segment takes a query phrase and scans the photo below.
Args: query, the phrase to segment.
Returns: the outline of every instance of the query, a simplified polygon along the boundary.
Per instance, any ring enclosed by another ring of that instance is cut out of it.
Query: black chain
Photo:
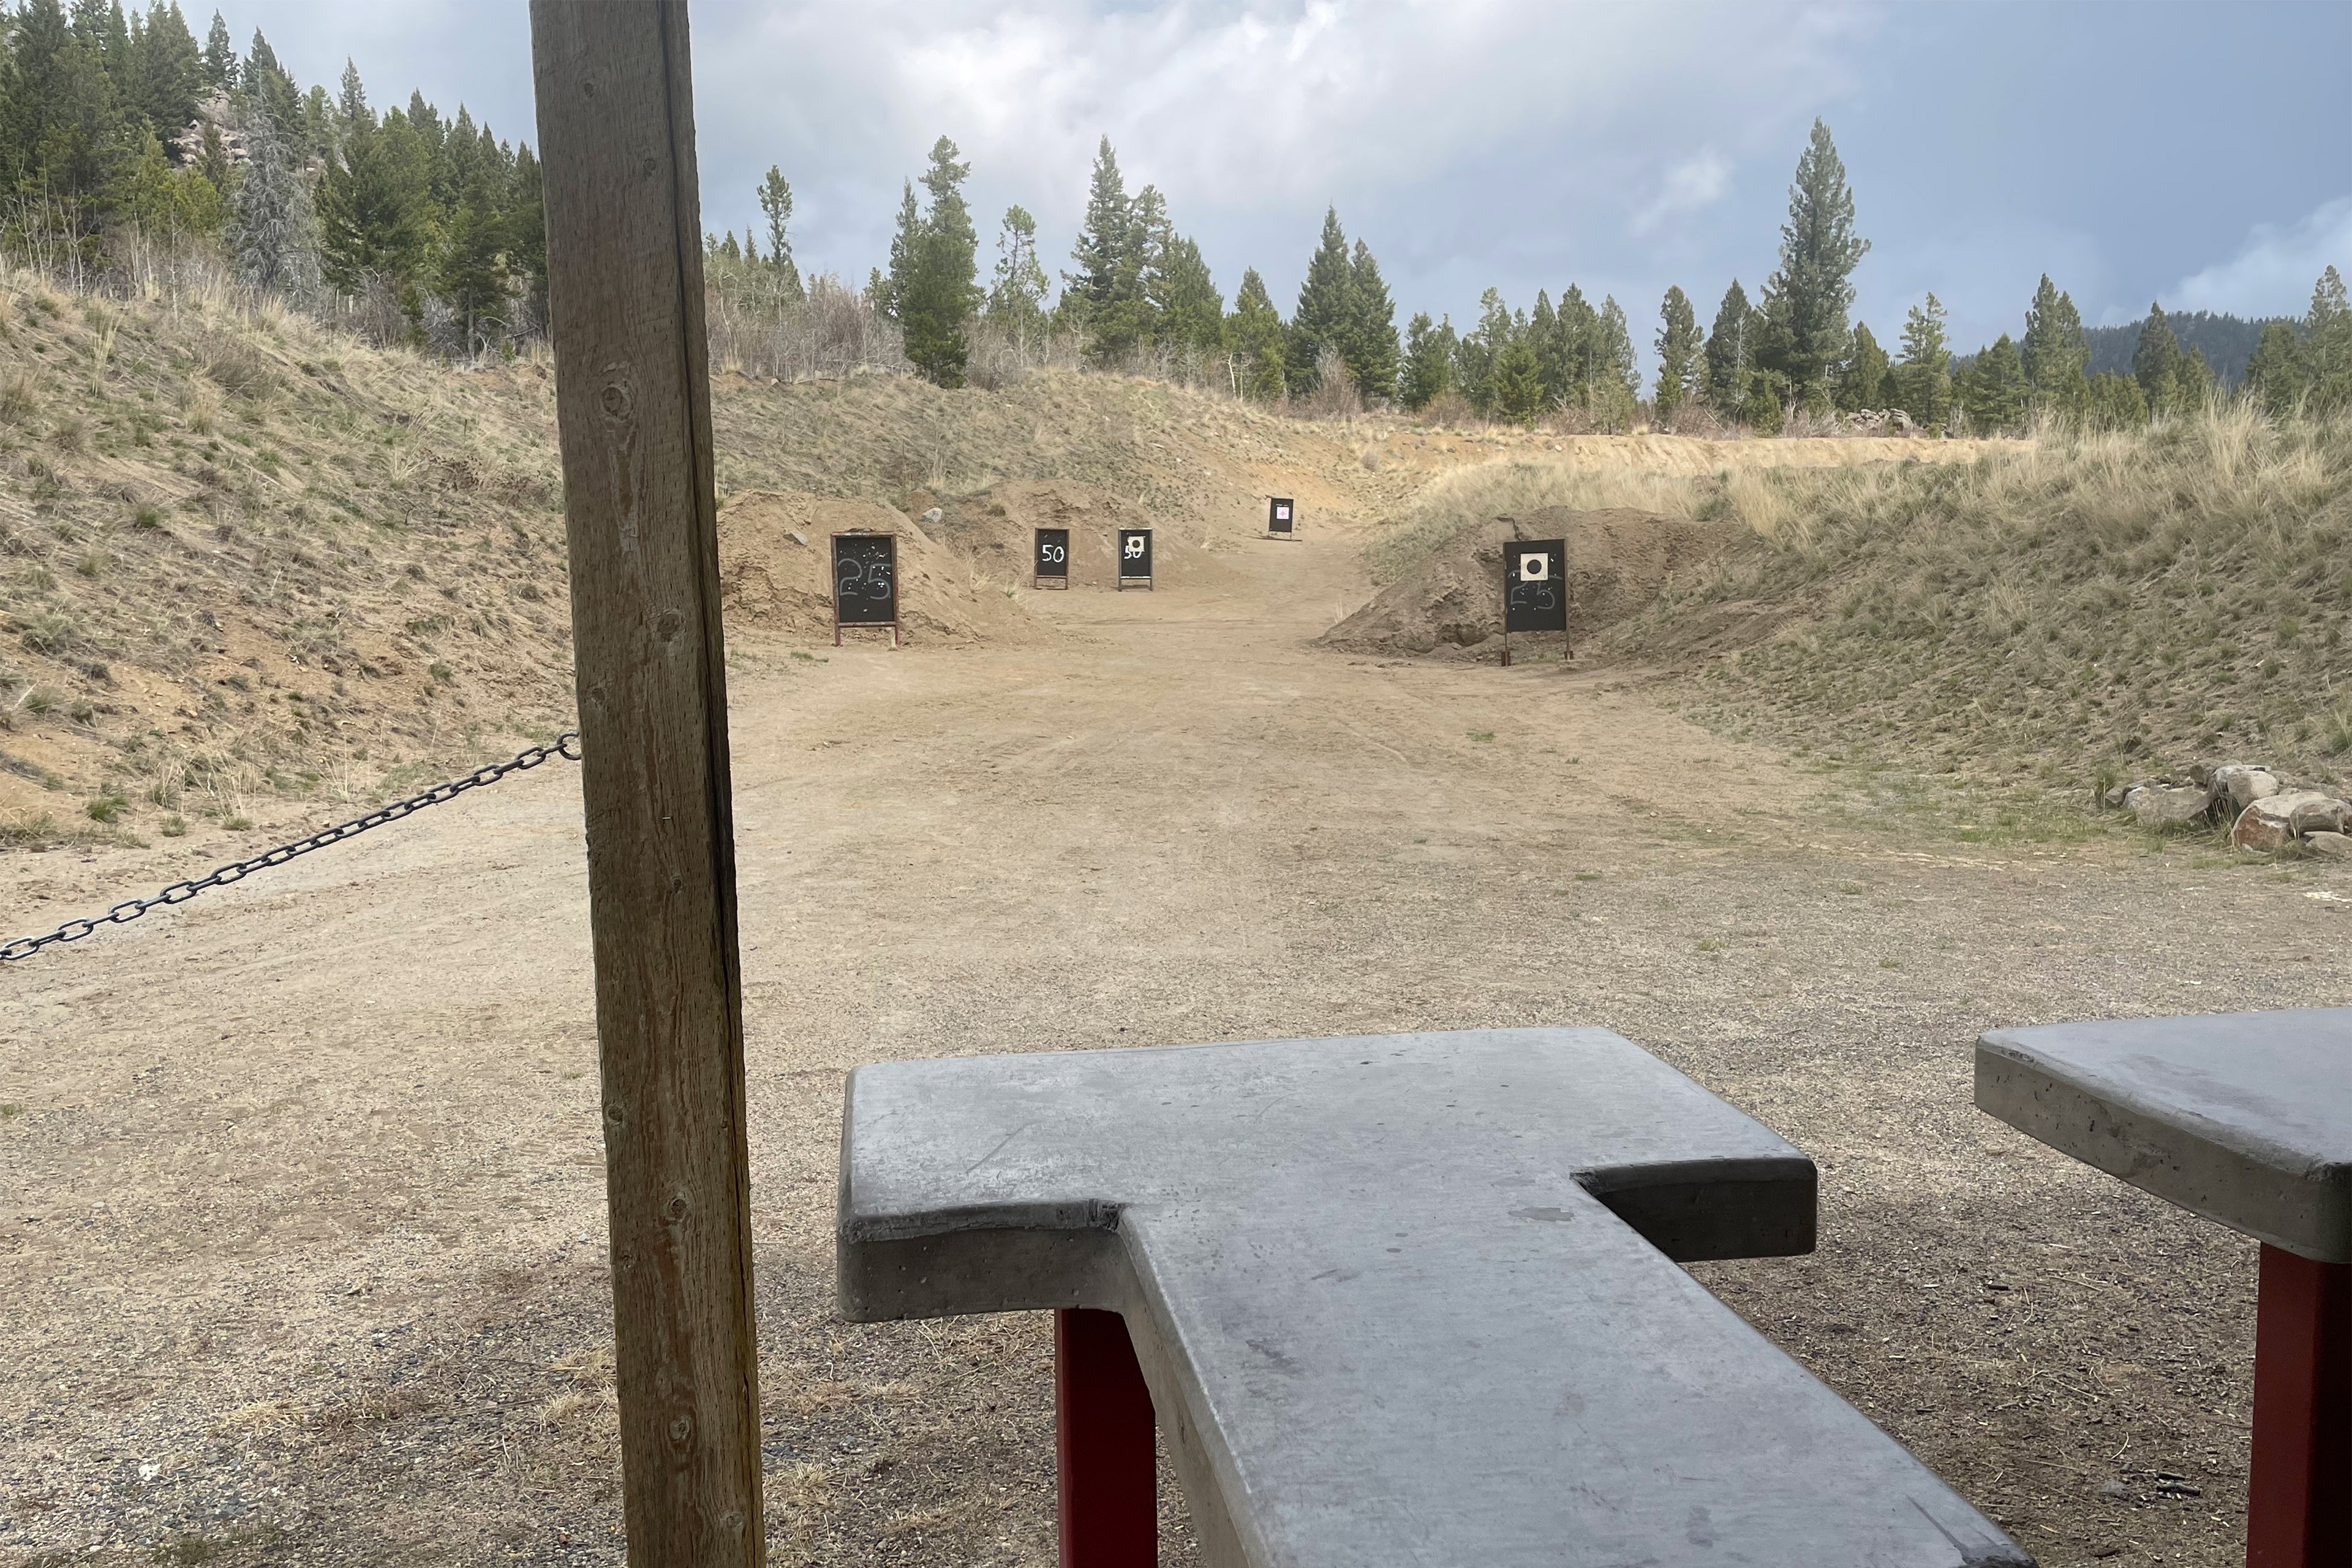
[[[152,897],[126,901],[100,915],[69,921],[48,933],[0,943],[0,963],[25,959],[53,943],[77,941],[91,935],[102,925],[129,923],[157,906],[183,903],[209,889],[236,882],[254,871],[277,865],[405,816],[424,807],[443,803],[468,790],[494,784],[511,773],[533,768],[555,756],[580,761],[578,731],[566,731],[549,744],[530,746],[508,762],[488,764],[463,777],[437,784],[419,794],[242,861],[223,865],[203,878],[173,883]]]

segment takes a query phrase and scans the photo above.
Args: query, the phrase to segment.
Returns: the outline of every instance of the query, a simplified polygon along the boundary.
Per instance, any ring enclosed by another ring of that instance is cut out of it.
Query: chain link
[[[206,889],[236,882],[257,870],[275,866],[451,799],[467,791],[496,783],[511,773],[533,768],[555,756],[580,761],[578,731],[565,731],[549,744],[530,746],[507,762],[487,764],[460,778],[438,784],[421,793],[244,860],[225,864],[204,877],[170,885],[151,897],[124,901],[102,914],[71,920],[47,933],[0,943],[0,963],[27,958],[50,944],[73,942],[89,936],[104,924],[128,924],[155,907],[183,903]]]

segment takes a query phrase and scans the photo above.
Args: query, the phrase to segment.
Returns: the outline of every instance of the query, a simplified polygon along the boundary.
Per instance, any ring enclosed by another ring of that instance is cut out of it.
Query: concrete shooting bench
[[[1205,1562],[1222,1568],[1497,1568],[1739,1563],[1781,1568],[1986,1568],[2032,1560],[1911,1457],[1697,1284],[1677,1261],[1801,1254],[1814,1244],[1816,1172],[1800,1151],[1622,1037],[1599,1028],[1475,1031],[912,1061],[859,1068],[848,1083],[837,1231],[840,1307],[857,1321],[1055,1309],[1062,1561],[1066,1568],[1132,1568],[1156,1561],[1153,1420],[1167,1436]]]
[[[2352,1010],[2329,1009],[2095,1022],[1988,1032],[1976,1056],[1976,1101],[1981,1109],[2056,1149],[2261,1242],[2247,1560],[2252,1568],[2342,1568],[2352,1563]]]

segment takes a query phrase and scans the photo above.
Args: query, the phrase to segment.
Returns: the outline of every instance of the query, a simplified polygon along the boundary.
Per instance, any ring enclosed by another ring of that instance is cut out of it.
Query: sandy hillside
[[[1322,646],[1346,651],[1500,660],[1503,626],[1501,597],[1505,544],[1515,540],[1562,539],[1566,542],[1570,646],[1648,607],[1672,582],[1691,576],[1717,555],[1753,537],[1736,522],[1705,521],[1621,508],[1586,510],[1548,506],[1458,531],[1318,640]],[[1551,634],[1522,641],[1519,657],[1559,657],[1560,637]]]
[[[128,302],[71,298],[23,273],[0,278],[0,848],[179,839],[208,863],[260,835],[331,819],[550,735],[572,715],[568,603],[549,371],[530,362],[466,370],[354,343],[295,315],[203,298]],[[830,621],[808,596],[822,582],[782,540],[834,503],[913,536],[922,635],[973,643],[1038,637],[1022,595],[989,600],[1022,581],[1030,526],[1073,526],[1080,589],[1108,582],[1108,543],[1118,525],[1151,525],[1165,581],[1251,593],[1227,568],[1261,540],[1265,496],[1294,496],[1306,551],[1357,547],[1454,471],[1535,461],[1590,476],[1638,476],[1913,455],[1937,444],[1884,441],[1725,443],[1421,428],[1387,417],[1317,424],[1145,380],[1041,373],[998,392],[947,391],[889,376],[789,387],[724,374],[713,382],[719,486],[741,548],[730,566],[747,635],[813,640]],[[1338,622],[1354,609],[1353,568],[1331,560],[1316,585],[1318,610]]]

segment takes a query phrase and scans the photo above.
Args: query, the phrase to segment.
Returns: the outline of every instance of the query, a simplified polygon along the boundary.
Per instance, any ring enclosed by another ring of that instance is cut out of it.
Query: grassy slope
[[[2197,760],[2244,756],[2322,782],[2339,778],[2352,747],[2351,654],[2352,426],[2273,427],[2242,410],[2224,409],[2138,435],[2088,437],[1967,465],[1785,473],[1721,487],[1713,505],[1755,524],[1766,541],[1620,632],[1617,649],[1627,656],[1701,660],[1701,682],[1722,721],[1789,735],[1832,734],[1900,761],[1980,779],[2065,786],[2182,770]],[[1747,647],[1760,626],[1778,632]]]
[[[468,372],[355,343],[299,317],[212,299],[124,302],[63,296],[35,277],[0,275],[0,844],[177,833],[217,838],[239,823],[314,822],[552,732],[572,711],[569,626],[550,373],[533,363]],[[1319,508],[1383,509],[1419,482],[1412,467],[1362,460],[1381,431],[1302,423],[1150,382],[1043,374],[1001,393],[948,392],[892,377],[785,387],[726,375],[714,384],[720,488],[805,490],[919,507],[1013,477],[1101,485],[1171,521],[1242,506],[1276,474]]]
[[[1500,516],[1517,516],[1550,506],[1582,510],[1625,509],[1688,519],[1720,512],[1723,491],[1758,485],[1762,472],[1907,462],[1953,463],[2026,450],[2024,443],[1833,438],[1732,441],[1648,435],[1557,437],[1535,449],[1438,473],[1397,510],[1367,549],[1375,580],[1384,584],[1397,581],[1458,535]]]
[[[359,797],[461,752],[499,729],[543,732],[564,710],[569,682],[557,490],[545,437],[551,403],[545,375],[524,367],[467,376],[436,372],[407,353],[367,351],[278,312],[247,313],[217,302],[144,303],[69,299],[20,275],[0,286],[0,609],[9,634],[0,658],[0,826],[21,840],[66,830],[121,832],[257,815],[281,795]]]

